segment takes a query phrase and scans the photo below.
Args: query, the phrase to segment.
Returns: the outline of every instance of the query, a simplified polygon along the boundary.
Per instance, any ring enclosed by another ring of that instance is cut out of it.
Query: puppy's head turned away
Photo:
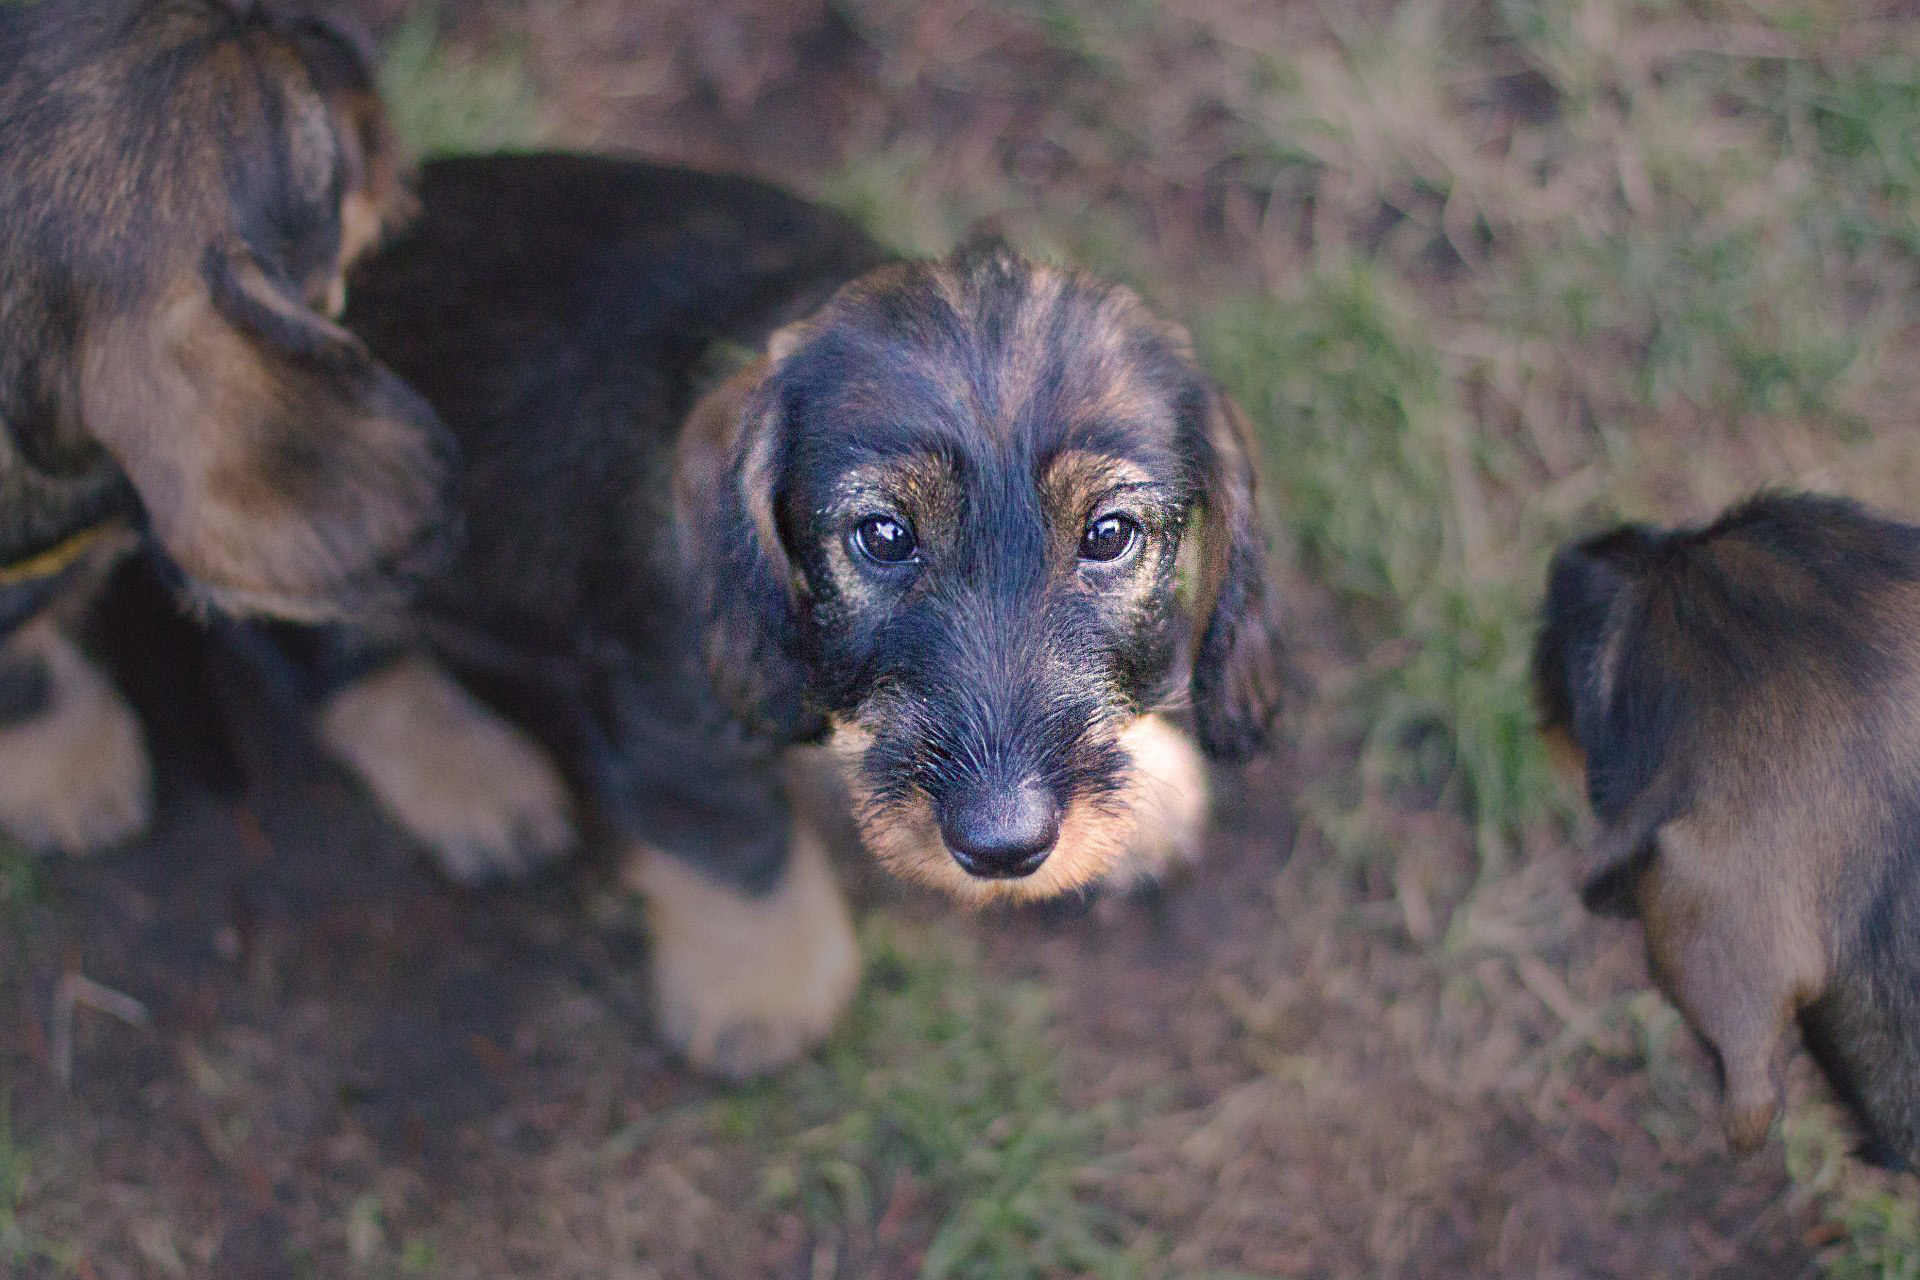
[[[398,598],[431,558],[445,522],[451,443],[431,408],[338,323],[350,265],[410,203],[363,49],[334,23],[239,0],[45,0],[0,6],[0,421],[28,460],[55,472],[106,460],[132,481],[152,532],[200,599],[221,609],[319,618]]]
[[[1096,882],[1116,867],[1151,801],[1143,787],[1169,743],[1187,749],[1151,712],[1190,703],[1202,747],[1215,758],[1241,758],[1265,742],[1280,687],[1251,443],[1240,413],[1198,369],[1183,332],[1154,318],[1128,289],[1021,258],[996,238],[978,237],[944,260],[888,265],[844,287],[815,314],[775,333],[763,357],[705,400],[692,418],[681,464],[683,538],[714,583],[708,661],[724,693],[750,722],[794,739],[832,735],[868,846],[890,868],[972,902],[1042,898]]]

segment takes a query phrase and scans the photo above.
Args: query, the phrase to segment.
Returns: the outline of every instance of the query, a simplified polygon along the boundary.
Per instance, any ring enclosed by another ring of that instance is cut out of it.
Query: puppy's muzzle
[[[1045,863],[1058,841],[1062,815],[1060,805],[1047,789],[1030,781],[1011,787],[974,787],[940,807],[940,826],[945,843],[957,863],[971,876],[983,879],[1017,879],[1031,875]]]

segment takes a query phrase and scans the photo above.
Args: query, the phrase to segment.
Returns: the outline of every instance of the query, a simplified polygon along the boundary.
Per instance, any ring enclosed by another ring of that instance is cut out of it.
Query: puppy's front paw
[[[526,876],[566,851],[574,842],[568,792],[556,767],[527,736],[498,717],[425,658],[409,657],[343,688],[328,698],[321,710],[320,732],[329,749],[363,780],[392,819],[431,850],[443,872],[455,880],[470,883]]]
[[[1206,768],[1200,752],[1189,737],[1157,714],[1142,716],[1120,736],[1132,760],[1127,799],[1135,824],[1124,851],[1109,875],[1117,886],[1136,886],[1161,878],[1198,858],[1209,809],[1209,790]]]
[[[42,663],[47,679],[46,705],[29,717],[0,726],[0,828],[36,849],[81,854],[121,844],[139,834],[151,821],[153,806],[152,769],[137,716],[102,674],[48,623],[39,623],[17,635],[8,650],[21,661]]]
[[[765,896],[751,897],[707,877],[683,861],[640,847],[631,852],[622,874],[628,885],[644,896],[653,940],[652,970],[661,1036],[696,1068],[737,1081],[776,1071],[825,1038],[851,999],[859,980],[860,959],[849,915],[817,839],[796,826],[789,865],[780,884]]]

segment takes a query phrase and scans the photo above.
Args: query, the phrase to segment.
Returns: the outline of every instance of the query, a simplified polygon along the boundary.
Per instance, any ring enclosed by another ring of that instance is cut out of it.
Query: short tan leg
[[[321,705],[319,723],[322,739],[365,783],[396,823],[428,847],[447,876],[466,883],[523,876],[556,858],[575,843],[569,794],[558,769],[531,739],[487,709],[428,658],[412,654],[336,691]]]
[[[1646,931],[1650,964],[1663,987],[1718,1055],[1724,1079],[1723,1124],[1730,1146],[1744,1153],[1763,1145],[1781,1104],[1782,1094],[1776,1066],[1787,1028],[1803,1004],[1816,997],[1825,982],[1825,949],[1811,903],[1773,886],[1721,884],[1715,873],[1732,861],[1727,851],[1692,840],[1682,824],[1672,824],[1661,831],[1659,855],[1639,880],[1634,896]]]
[[[622,879],[644,897],[653,941],[652,973],[662,1037],[697,1068],[740,1081],[776,1070],[824,1039],[851,1000],[860,976],[860,960],[851,920],[818,837],[796,823],[789,863],[781,882],[769,893],[756,898],[708,877],[687,862],[641,846],[629,853]]]
[[[1780,1106],[1783,1093],[1775,1066],[1786,1026],[1797,1004],[1757,969],[1749,969],[1743,979],[1737,976],[1727,954],[1708,959],[1707,951],[1725,949],[1703,939],[1686,946],[1673,989],[1674,997],[1718,1055],[1723,1075],[1723,1127],[1730,1146],[1740,1153],[1752,1152],[1764,1144]],[[1730,985],[1728,978],[1751,985]]]
[[[1156,880],[1198,858],[1209,810],[1210,794],[1205,762],[1189,737],[1161,716],[1152,714],[1141,717],[1122,734],[1121,743],[1133,759],[1133,773],[1127,796],[1137,824],[1109,877],[1120,886]]]
[[[139,719],[117,691],[50,620],[41,619],[23,628],[5,643],[5,661],[40,665],[47,677],[47,705],[23,718],[0,726],[0,828],[36,849],[81,854],[123,843],[140,833],[151,820],[153,808],[152,771]]]

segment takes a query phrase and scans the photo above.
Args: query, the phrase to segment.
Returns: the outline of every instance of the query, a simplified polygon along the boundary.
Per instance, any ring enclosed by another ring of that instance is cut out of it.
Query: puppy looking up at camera
[[[430,398],[461,439],[467,548],[424,592],[419,618],[432,649],[352,661],[321,702],[322,732],[379,797],[460,875],[508,874],[528,864],[512,847],[447,854],[433,815],[465,807],[453,796],[422,804],[440,734],[412,709],[469,700],[439,665],[521,685],[524,704],[567,709],[556,752],[636,850],[631,875],[650,902],[663,1029],[695,1063],[735,1076],[771,1069],[823,1034],[850,994],[855,961],[849,926],[815,835],[792,818],[778,768],[788,747],[830,739],[845,767],[865,842],[888,866],[974,903],[1041,898],[1105,880],[1149,876],[1195,841],[1206,801],[1199,753],[1162,711],[1189,706],[1208,754],[1242,756],[1266,737],[1279,682],[1251,442],[1239,413],[1197,366],[1186,338],[1122,287],[979,240],[938,261],[891,262],[842,220],[758,183],[618,161],[531,155],[426,165],[414,229],[356,274],[350,321],[376,351]],[[481,793],[511,780],[464,778]]]
[[[393,605],[447,528],[448,437],[427,405],[331,318],[344,304],[345,269],[406,203],[383,114],[358,45],[330,23],[217,0],[37,0],[0,5],[0,829],[39,847],[83,851],[123,840],[144,826],[151,806],[148,759],[133,712],[65,635],[109,563],[147,533],[182,572],[189,593],[208,608],[321,619]]]
[[[1592,910],[1641,920],[1653,975],[1712,1051],[1723,1079],[1726,1134],[1743,1151],[1763,1142],[1778,1108],[1777,1064],[1788,1025],[1797,1022],[1807,1049],[1865,1127],[1868,1154],[1884,1163],[1911,1164],[1920,1153],[1920,531],[1838,498],[1773,494],[1747,501],[1704,528],[1663,531],[1632,524],[1565,547],[1554,559],[1534,670],[1545,731],[1579,763],[1602,831],[1586,865],[1584,899]]]

